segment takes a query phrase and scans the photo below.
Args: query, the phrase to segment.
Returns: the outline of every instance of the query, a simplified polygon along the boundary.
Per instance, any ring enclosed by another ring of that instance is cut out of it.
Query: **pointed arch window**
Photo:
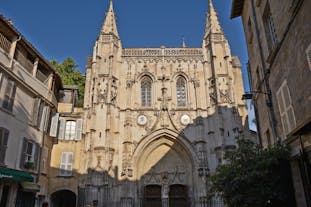
[[[177,106],[186,106],[186,82],[185,78],[181,77],[180,76],[177,80],[176,84]]]
[[[151,78],[147,76],[143,77],[143,78],[141,82],[141,100],[142,106],[151,106],[151,96],[152,82]]]

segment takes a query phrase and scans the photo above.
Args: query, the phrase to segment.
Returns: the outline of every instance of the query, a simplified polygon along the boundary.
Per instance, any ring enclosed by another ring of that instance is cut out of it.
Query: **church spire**
[[[119,38],[116,22],[115,13],[114,14],[113,4],[112,0],[110,0],[110,3],[108,11],[106,14],[106,17],[102,27],[101,32],[105,34],[113,34],[117,37]]]
[[[213,4],[212,0],[209,0],[209,8],[206,21],[206,28],[204,37],[206,37],[211,34],[223,34],[223,31],[220,25],[218,18],[217,13],[213,5]]]

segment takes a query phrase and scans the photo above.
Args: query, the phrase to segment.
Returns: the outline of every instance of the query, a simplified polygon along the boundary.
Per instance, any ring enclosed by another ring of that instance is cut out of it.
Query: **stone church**
[[[173,48],[162,46],[158,48],[123,48],[118,31],[112,0],[93,50],[93,56],[89,58],[87,63],[84,107],[85,111],[83,129],[85,137],[80,171],[78,197],[78,206],[120,206],[124,207],[141,206],[147,207],[160,206],[188,206],[222,206],[222,202],[216,196],[212,199],[208,199],[209,177],[223,161],[224,151],[236,149],[236,138],[248,135],[246,121],[247,113],[246,104],[241,99],[244,90],[239,58],[231,55],[230,47],[218,20],[217,14],[210,0],[202,46],[198,48],[187,47]]]

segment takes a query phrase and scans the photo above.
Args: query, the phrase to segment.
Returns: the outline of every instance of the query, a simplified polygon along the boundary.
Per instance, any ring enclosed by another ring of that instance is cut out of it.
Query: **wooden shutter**
[[[37,124],[38,115],[40,106],[41,99],[39,98],[35,98],[33,106],[32,117],[32,123],[35,127]]]
[[[42,131],[46,132],[47,130],[48,125],[49,121],[49,119],[50,107],[48,106],[44,106],[42,114],[38,116],[41,116],[40,129]]]
[[[48,155],[48,151],[49,151],[47,147],[43,147],[42,150],[42,164],[41,171],[42,173],[46,173],[47,171],[47,165]]]
[[[9,132],[8,130],[4,128],[0,128],[0,163],[4,164],[5,163],[5,159],[6,151],[8,143]]]
[[[288,86],[286,81],[284,81],[282,85],[277,92],[277,98],[280,114],[280,116],[283,128],[284,136],[285,136],[292,130],[293,130],[296,125],[296,122],[290,94]]]
[[[58,135],[58,139],[62,139],[60,140],[64,139],[65,128],[66,120],[62,117],[60,117],[59,120],[59,126]]]
[[[76,137],[75,135],[76,140],[81,140],[82,138],[82,126],[83,122],[82,119],[78,119],[76,122]]]
[[[20,168],[22,169],[26,168],[24,167],[25,163],[25,160],[27,145],[28,142],[26,138],[24,138],[23,141],[21,154],[20,163]]]
[[[2,106],[7,109],[11,111],[13,107],[14,100],[16,91],[16,87],[14,82],[12,80],[8,79],[6,81],[6,87],[4,95],[3,105]]]
[[[56,137],[57,136],[59,117],[59,113],[55,113],[52,115],[50,127],[50,131],[49,135],[52,137]]]
[[[34,170],[36,170],[38,165],[39,160],[40,162],[39,158],[39,154],[41,150],[41,148],[39,144],[37,143],[33,143],[33,150],[35,150],[34,155],[34,159],[33,157],[34,163]]]
[[[311,70],[311,44],[310,44],[307,49],[306,52],[307,59],[309,66],[309,70]]]

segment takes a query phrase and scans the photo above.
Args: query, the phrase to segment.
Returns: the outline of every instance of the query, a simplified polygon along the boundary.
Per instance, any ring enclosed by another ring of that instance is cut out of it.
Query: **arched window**
[[[176,85],[177,102],[177,106],[186,106],[186,81],[183,77],[179,77],[177,80]]]
[[[151,106],[151,97],[152,81],[150,77],[146,76],[144,77],[143,78],[141,82],[141,100],[142,106]]]
[[[73,140],[75,139],[76,127],[76,121],[66,121],[65,132],[65,140]]]

